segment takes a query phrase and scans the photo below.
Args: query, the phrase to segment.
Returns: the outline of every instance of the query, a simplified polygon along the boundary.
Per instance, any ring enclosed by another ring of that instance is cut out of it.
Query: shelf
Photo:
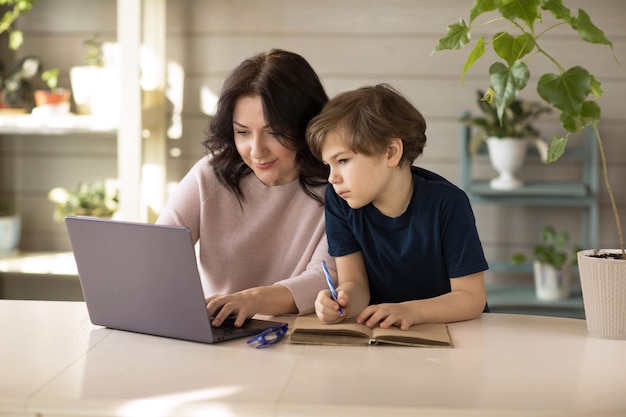
[[[22,253],[15,251],[11,253],[0,253],[0,299],[39,300],[84,301],[73,254],[72,252],[40,252]]]
[[[564,180],[528,181],[520,188],[509,190],[498,190],[490,187],[490,181],[482,178],[473,178],[473,156],[469,150],[469,145],[472,134],[471,128],[461,123],[460,138],[459,175],[459,185],[466,193],[472,204],[485,203],[490,204],[543,207],[567,207],[578,208],[582,210],[581,232],[581,247],[598,247],[599,223],[599,202],[598,198],[599,178],[597,147],[594,133],[592,129],[587,128],[582,132],[581,145],[569,147],[561,158],[581,163],[582,173],[578,181]],[[528,152],[533,154],[532,148]]]
[[[119,83],[120,98],[114,109],[118,117],[98,117],[74,114],[55,116],[44,114],[0,114],[0,135],[24,135],[107,134],[117,138],[117,177],[119,181],[119,217],[128,221],[153,222],[164,204],[166,192],[167,144],[166,137],[167,125],[166,32],[166,0],[116,0],[117,22],[116,26],[119,55],[120,78]],[[142,60],[137,58],[145,54],[150,57],[149,64],[141,68]],[[144,86],[142,77],[150,81],[150,89]]]
[[[0,115],[0,134],[16,134],[23,135],[27,134],[46,135],[50,135],[76,133],[106,133],[108,134],[117,132],[117,125],[104,118],[99,118],[88,115],[73,115],[75,114],[47,117],[28,114],[17,115]]]
[[[15,251],[10,253],[0,254],[0,274],[39,274],[63,276],[77,276],[78,274],[74,257],[72,252],[28,252],[24,253]]]
[[[585,318],[583,301],[580,287],[573,287],[569,298],[561,300],[549,301],[538,300],[535,295],[534,284],[519,284],[491,283],[486,285],[487,295],[487,299],[491,312],[498,313],[526,314],[533,315],[542,315],[566,317],[583,319]]]
[[[586,197],[590,195],[590,191],[588,186],[580,182],[567,182],[563,181],[543,182],[525,182],[523,187],[511,190],[499,190],[491,188],[488,180],[477,180],[470,183],[470,192],[478,196],[487,196],[496,198],[503,197],[509,198],[512,197],[536,197],[540,198],[551,197]]]
[[[582,134],[581,146],[570,146],[562,157],[581,164],[582,174],[578,181],[526,181],[523,187],[511,190],[499,190],[491,188],[488,180],[473,177],[473,156],[469,150],[469,144],[472,133],[470,127],[461,124],[460,137],[459,176],[459,185],[466,193],[472,204],[490,204],[516,206],[553,207],[570,207],[580,209],[582,213],[580,243],[582,247],[598,247],[599,223],[598,179],[598,161],[597,148],[593,130],[586,128]],[[580,288],[574,289],[571,297],[565,300],[550,302],[538,300],[535,295],[534,284],[524,284],[492,283],[487,286],[487,300],[491,311],[496,312],[584,318],[584,310]],[[491,272],[503,274],[533,274],[533,268],[530,262],[520,265],[513,265],[502,261],[488,260]],[[530,154],[534,152],[531,147]]]

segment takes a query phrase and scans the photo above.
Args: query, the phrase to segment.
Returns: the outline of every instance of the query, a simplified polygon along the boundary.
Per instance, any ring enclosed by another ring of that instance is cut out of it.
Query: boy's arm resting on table
[[[479,317],[485,308],[486,300],[486,294],[484,282],[484,271],[469,275],[451,279],[451,292],[432,298],[395,303],[373,305],[366,308],[359,314],[357,321],[364,323],[369,327],[373,327],[380,323],[380,327],[387,328],[393,325],[406,329],[412,325],[423,323],[447,323],[468,320]]]
[[[337,303],[333,300],[328,289],[323,290],[319,293],[315,303],[316,314],[321,321],[327,323],[336,323],[348,318],[355,317],[369,304],[370,296],[368,278],[361,251],[335,258],[335,262],[337,267],[338,283],[337,288],[338,302],[343,311],[343,315],[339,315]]]

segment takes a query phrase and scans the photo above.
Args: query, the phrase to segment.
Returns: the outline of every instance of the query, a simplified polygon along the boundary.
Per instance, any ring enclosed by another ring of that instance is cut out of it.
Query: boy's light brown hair
[[[412,163],[423,151],[426,141],[426,122],[422,115],[403,95],[387,84],[377,84],[338,94],[325,105],[321,113],[310,121],[306,133],[307,142],[313,155],[321,161],[321,148],[328,134],[337,134],[350,151],[371,156],[386,154],[388,139],[401,138],[404,148],[401,163]]]

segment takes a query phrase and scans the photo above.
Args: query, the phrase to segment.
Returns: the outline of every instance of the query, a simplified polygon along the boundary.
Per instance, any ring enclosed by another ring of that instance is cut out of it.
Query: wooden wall
[[[319,73],[330,95],[368,84],[387,82],[404,92],[424,114],[428,123],[428,146],[418,164],[458,182],[458,116],[462,111],[475,109],[475,89],[487,86],[486,75],[487,61],[478,63],[466,76],[465,85],[461,84],[460,71],[467,55],[466,51],[431,53],[438,39],[446,33],[446,26],[467,15],[471,0],[408,0],[169,0],[168,5],[167,59],[182,66],[185,74],[182,138],[169,140],[169,149],[180,149],[180,156],[170,156],[168,162],[168,180],[176,182],[202,154],[200,143],[207,120],[201,106],[201,91],[218,94],[221,83],[228,72],[244,58],[269,48],[283,48],[303,54]],[[63,227],[51,221],[52,205],[45,198],[48,189],[56,185],[70,186],[80,179],[116,175],[115,137],[29,137],[0,137],[0,189],[5,193],[15,193],[24,217],[23,250],[68,249]],[[610,177],[622,215],[626,218],[626,142],[622,137],[626,127],[626,33],[622,27],[626,18],[626,3],[621,0],[565,1],[571,9],[584,8],[613,42],[620,65],[615,64],[608,48],[582,45],[572,31],[560,30],[542,40],[547,48],[557,47],[566,66],[581,62],[604,83],[602,132],[609,160]],[[67,75],[70,67],[82,63],[83,41],[96,31],[109,40],[115,40],[115,0],[44,0],[20,21],[27,39],[20,53],[40,55],[47,67],[60,67],[65,78],[60,83],[69,86]],[[477,204],[474,209],[485,249],[490,259],[507,259],[511,252],[532,246],[545,223],[569,230],[575,240],[579,236],[580,212],[576,209],[510,207]],[[545,167],[536,161],[529,161],[521,175],[526,178],[565,178],[578,175],[579,167],[566,164]],[[617,247],[617,235],[605,188],[601,186],[601,247]],[[539,124],[546,136],[560,132],[557,119],[548,117]],[[475,169],[478,174],[487,178],[495,174],[487,162],[482,160]],[[545,60],[540,63],[543,69],[554,71]],[[537,98],[531,90],[524,97]]]

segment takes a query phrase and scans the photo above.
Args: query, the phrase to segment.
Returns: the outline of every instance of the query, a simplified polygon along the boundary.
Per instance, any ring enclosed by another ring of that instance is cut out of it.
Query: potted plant
[[[48,195],[49,200],[56,204],[53,216],[54,220],[60,222],[67,216],[85,216],[111,218],[119,208],[119,187],[116,180],[108,179],[106,180],[97,180],[93,182],[80,182],[73,188],[69,190],[61,187],[52,188]]]
[[[9,204],[0,200],[0,254],[5,253],[9,253],[17,249],[19,244],[21,229],[21,220],[20,216],[9,209]]]
[[[497,109],[490,97],[493,92],[490,88],[486,93],[480,90],[477,91],[478,99],[478,104],[481,114],[477,116],[466,114],[460,120],[465,124],[474,128],[474,133],[470,140],[469,147],[470,152],[475,154],[486,142],[491,163],[500,175],[490,181],[490,186],[495,189],[508,190],[521,187],[524,183],[514,176],[523,164],[527,153],[527,146],[529,142],[535,146],[542,160],[547,161],[548,144],[540,135],[533,123],[541,114],[550,112],[551,108],[538,102],[527,101],[517,98],[513,100],[505,107],[501,118],[498,117]]]
[[[468,23],[463,19],[449,26],[447,34],[439,40],[433,51],[461,49],[470,43],[472,29],[479,25],[484,32],[486,26],[501,20],[510,24],[509,29],[496,32],[491,38],[491,45],[497,56],[503,60],[495,62],[489,66],[489,83],[493,93],[490,97],[495,103],[498,117],[501,121],[506,108],[529,83],[531,58],[543,56],[553,63],[557,72],[541,74],[536,78],[537,93],[548,105],[560,113],[560,122],[565,131],[563,135],[553,137],[549,147],[547,163],[558,160],[565,151],[570,134],[579,132],[588,125],[592,127],[597,141],[604,179],[616,224],[620,249],[594,249],[578,252],[578,261],[588,330],[592,336],[618,339],[626,339],[626,299],[610,296],[618,288],[621,294],[626,293],[626,253],[619,214],[607,172],[607,165],[603,143],[598,127],[601,117],[601,108],[597,101],[603,93],[600,81],[580,64],[567,69],[560,64],[555,55],[541,44],[541,37],[558,26],[568,26],[577,32],[582,41],[607,47],[611,50],[616,61],[612,43],[592,21],[586,10],[579,9],[576,16],[559,0],[540,0],[512,2],[508,0],[475,0],[470,10]],[[467,71],[485,52],[485,36],[479,36],[462,70],[462,79]],[[486,13],[493,13],[496,17],[480,24],[477,19]],[[551,21],[542,17],[543,12],[548,12],[553,16]]]
[[[70,110],[70,91],[66,89],[58,87],[59,70],[56,68],[45,70],[41,75],[42,81],[46,83],[48,90],[36,90],[34,94],[36,107],[33,111],[33,114],[38,114],[50,116],[68,114]]]
[[[34,88],[32,80],[36,75],[40,73],[41,63],[38,58],[31,56],[26,56],[15,62],[7,69],[0,61],[0,108],[5,113],[23,113],[30,112],[34,105]]]
[[[33,90],[30,79],[39,72],[40,63],[38,59],[33,57],[26,57],[11,65],[0,62],[0,109],[2,113],[23,113],[28,112],[34,107]],[[9,50],[14,51],[18,50],[23,42],[23,33],[14,27],[14,23],[20,16],[32,8],[37,0],[2,0],[3,12],[0,18],[0,34],[7,33]]]
[[[119,68],[107,64],[104,51],[115,50],[114,44],[103,42],[98,34],[95,34],[84,42],[87,50],[84,56],[85,64],[72,67],[70,71],[70,77],[72,88],[72,93],[78,114],[88,114],[98,117],[108,118],[107,120],[118,119],[119,85]]]
[[[570,238],[568,233],[564,231],[558,232],[551,226],[545,226],[541,233],[541,243],[534,246],[533,253],[534,256],[533,267],[536,297],[541,300],[546,301],[564,299],[570,296],[571,267],[577,263],[577,252],[582,249],[579,247],[568,248]],[[510,262],[515,265],[519,265],[523,263],[527,262],[527,257],[522,253],[516,253],[511,257]]]

